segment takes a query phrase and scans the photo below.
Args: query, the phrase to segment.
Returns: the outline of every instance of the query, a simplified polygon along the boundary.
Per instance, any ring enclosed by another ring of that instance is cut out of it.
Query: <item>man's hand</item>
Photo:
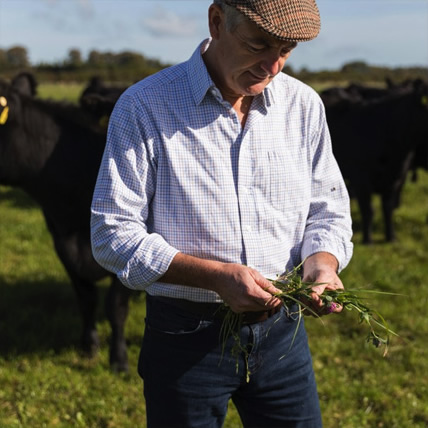
[[[230,308],[234,312],[239,313],[250,311],[269,311],[283,302],[273,294],[281,292],[270,281],[265,278],[256,270],[240,264],[234,263],[226,263],[215,261],[202,259],[181,253],[178,253],[174,258],[168,270],[162,278],[162,282],[173,283],[196,287],[215,291]]]
[[[227,305],[229,305],[233,312],[240,313],[248,311],[259,311],[270,310],[282,304],[282,300],[273,296],[281,291],[272,285],[272,283],[261,275],[257,270],[241,265],[240,264],[224,264],[215,284],[214,292],[215,290]]]
[[[326,290],[344,289],[342,282],[337,274],[338,263],[336,258],[332,254],[324,252],[316,253],[306,259],[303,268],[303,281],[314,282],[321,284],[313,287],[312,299],[310,303],[310,308],[320,316],[332,313],[338,313],[342,311],[342,306],[334,303],[326,305],[322,302],[322,293]]]

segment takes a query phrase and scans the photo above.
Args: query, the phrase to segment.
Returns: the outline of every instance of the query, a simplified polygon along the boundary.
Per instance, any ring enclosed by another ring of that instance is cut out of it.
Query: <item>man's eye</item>
[[[291,45],[286,47],[282,48],[281,52],[281,56],[287,56],[297,45],[297,43],[295,43]]]
[[[259,53],[263,51],[264,49],[264,47],[258,47],[250,45],[247,45],[248,50],[252,52],[253,53]]]

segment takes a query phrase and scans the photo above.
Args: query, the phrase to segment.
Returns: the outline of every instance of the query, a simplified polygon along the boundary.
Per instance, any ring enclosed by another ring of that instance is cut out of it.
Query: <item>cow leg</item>
[[[97,290],[94,283],[74,278],[72,281],[77,297],[79,308],[83,319],[82,344],[82,349],[87,355],[91,357],[95,355],[99,348],[99,339],[96,327],[96,309],[98,298]]]
[[[356,195],[361,214],[362,222],[363,243],[368,244],[372,243],[372,232],[373,216],[374,214],[371,202],[371,194],[368,192],[360,192],[358,191]]]
[[[399,202],[395,194],[387,192],[382,194],[382,206],[384,222],[385,232],[385,237],[387,242],[393,242],[395,239],[395,234],[393,224],[393,212],[395,208]]]
[[[99,348],[99,338],[96,329],[96,310],[98,299],[97,289],[94,282],[88,280],[84,280],[79,268],[83,263],[81,247],[79,247],[79,238],[78,234],[61,234],[62,226],[61,222],[54,221],[55,216],[50,216],[44,208],[43,212],[47,226],[53,238],[56,252],[70,278],[74,288],[76,295],[83,322],[82,343],[83,352],[92,357],[96,354]],[[85,247],[90,248],[90,244]]]
[[[131,291],[121,284],[117,278],[114,278],[107,293],[105,305],[107,317],[110,323],[112,332],[110,347],[110,365],[114,371],[128,371],[127,347],[125,337],[125,324],[129,310],[129,299]]]

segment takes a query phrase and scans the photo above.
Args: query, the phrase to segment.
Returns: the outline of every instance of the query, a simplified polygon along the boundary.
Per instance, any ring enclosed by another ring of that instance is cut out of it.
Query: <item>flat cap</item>
[[[318,8],[314,0],[224,0],[225,3],[235,8],[264,31],[276,38],[282,40],[299,42],[314,39],[318,34],[320,30],[320,17]]]

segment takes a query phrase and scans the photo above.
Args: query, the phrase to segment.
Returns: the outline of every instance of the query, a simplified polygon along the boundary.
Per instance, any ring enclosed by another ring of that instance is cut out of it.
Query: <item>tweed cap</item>
[[[275,38],[286,41],[296,41],[294,42],[307,41],[313,39],[317,36],[320,30],[320,17],[318,8],[314,0],[224,0],[225,3],[235,8],[253,22],[260,28]]]

